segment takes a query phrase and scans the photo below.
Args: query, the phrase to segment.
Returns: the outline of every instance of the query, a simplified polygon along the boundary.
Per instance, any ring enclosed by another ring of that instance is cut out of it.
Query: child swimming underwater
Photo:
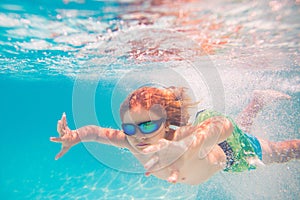
[[[202,183],[221,170],[237,172],[253,169],[260,165],[277,162],[281,163],[300,158],[300,140],[294,140],[279,142],[272,142],[260,139],[242,131],[232,119],[216,112],[207,110],[199,111],[193,124],[187,123],[190,117],[188,109],[195,105],[189,98],[185,89],[172,87],[166,88],[142,87],[131,93],[120,106],[120,114],[122,122],[122,130],[118,130],[91,125],[82,127],[76,130],[70,130],[67,125],[65,113],[58,122],[57,129],[60,137],[51,137],[50,141],[62,143],[62,150],[57,154],[56,159],[62,157],[71,147],[80,142],[94,141],[127,149],[137,157],[147,170],[147,175],[152,174],[161,179],[174,183],[182,183],[194,185]],[[252,119],[263,107],[268,99],[290,98],[286,95],[273,91],[258,91],[240,118],[239,123],[249,128],[252,123]]]

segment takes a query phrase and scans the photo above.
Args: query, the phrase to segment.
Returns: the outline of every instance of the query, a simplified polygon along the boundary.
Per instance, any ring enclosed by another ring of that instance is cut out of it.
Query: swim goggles
[[[160,128],[162,124],[165,120],[165,118],[162,118],[158,120],[154,120],[143,122],[138,124],[130,123],[124,123],[122,124],[122,128],[125,134],[131,136],[136,134],[136,130],[139,129],[140,132],[144,134],[150,134],[156,131]]]

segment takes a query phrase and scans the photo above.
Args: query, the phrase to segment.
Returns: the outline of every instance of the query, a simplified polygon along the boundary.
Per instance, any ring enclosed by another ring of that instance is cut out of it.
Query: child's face
[[[143,151],[142,150],[150,145],[156,144],[160,139],[164,138],[165,134],[165,122],[163,121],[156,131],[152,132],[153,133],[146,134],[142,133],[139,128],[134,129],[136,130],[135,134],[131,135],[127,135],[127,138],[132,147],[139,151]],[[139,125],[144,122],[155,121],[160,120],[164,117],[158,115],[150,110],[146,110],[142,108],[136,108],[136,109],[125,112],[122,123],[124,124],[129,123],[133,124],[138,126]]]

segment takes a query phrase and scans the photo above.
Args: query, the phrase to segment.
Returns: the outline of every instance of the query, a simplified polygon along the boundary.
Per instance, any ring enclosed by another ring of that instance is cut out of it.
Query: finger
[[[58,120],[57,125],[57,131],[61,136],[63,132],[62,131],[62,127],[61,122],[62,124],[61,120]]]
[[[69,132],[70,131],[70,127],[69,129],[68,125],[65,112],[64,112],[62,116],[62,129],[63,133]]]
[[[64,130],[65,133],[70,132],[70,128],[66,125],[65,128],[65,132]]]
[[[62,115],[61,119],[59,121],[58,119],[57,128],[57,132],[61,135],[59,136],[63,136],[65,132],[66,129],[68,129],[66,120],[66,116],[65,111]]]
[[[70,148],[68,147],[63,147],[61,151],[56,155],[55,160],[57,160],[63,156]]]
[[[160,145],[157,144],[149,146],[144,149],[143,148],[143,153],[153,153],[159,150],[159,146]]]
[[[146,173],[145,171],[145,176],[147,176],[147,177],[151,175],[151,172],[147,171]]]
[[[65,112],[62,114],[62,120],[61,118],[62,123],[62,127],[64,130],[67,125],[66,115]]]
[[[67,117],[66,116],[65,112],[64,111],[62,114],[61,120],[62,120]]]
[[[62,138],[60,137],[50,137],[50,141],[55,142],[62,142]]]
[[[161,139],[157,144],[151,145],[148,147],[147,147],[144,149],[143,150],[144,153],[153,153],[158,151],[166,147],[170,144],[170,142],[164,139]]]
[[[193,136],[190,136],[180,141],[172,143],[174,144],[174,145],[182,149],[186,149],[192,145],[194,141],[198,140],[197,139],[195,135],[191,135]]]
[[[148,171],[149,171],[154,168],[155,165],[158,164],[159,160],[159,157],[155,155],[155,156],[152,157],[144,166],[144,168]]]
[[[165,139],[161,139],[157,142],[162,146],[160,147],[164,147],[170,144],[170,141],[169,141]]]
[[[177,170],[173,170],[171,174],[168,178],[167,181],[171,183],[176,183],[178,179],[179,173],[179,171]]]

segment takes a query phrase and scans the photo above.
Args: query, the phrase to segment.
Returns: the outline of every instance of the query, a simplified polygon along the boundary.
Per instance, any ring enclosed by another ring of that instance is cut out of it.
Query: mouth
[[[150,145],[147,143],[139,143],[135,146],[140,147],[144,147]]]

